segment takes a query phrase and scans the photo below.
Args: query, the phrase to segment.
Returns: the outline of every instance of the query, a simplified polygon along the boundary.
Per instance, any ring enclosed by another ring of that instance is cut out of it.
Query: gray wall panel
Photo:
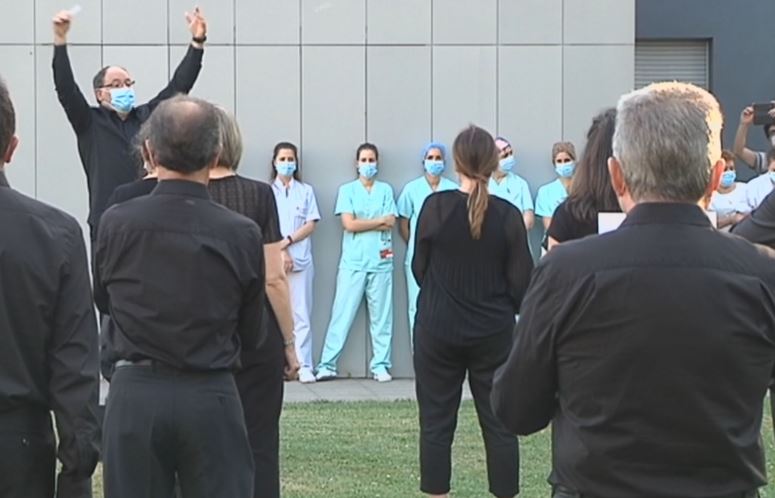
[[[134,0],[130,2],[125,0],[102,0],[104,12],[103,18],[103,30],[102,41],[106,44],[168,44],[168,0]],[[184,24],[183,18],[179,20]]]
[[[433,69],[433,134],[435,138],[451,144],[455,137],[463,128],[472,123],[492,131],[496,129],[496,48],[492,46],[473,47],[457,46],[438,46],[433,49],[434,64]]]
[[[11,162],[6,168],[9,181],[16,189],[30,196],[35,196],[36,163],[35,158],[36,139],[35,132],[36,121],[35,110],[35,77],[34,46],[0,46],[0,58],[5,66],[15,68],[12,72],[2,75],[14,104],[16,119],[16,134],[19,138],[20,143]]]
[[[430,47],[369,47],[368,52],[368,62],[369,68],[367,85],[368,105],[368,140],[380,146],[381,179],[392,184],[396,199],[406,183],[424,173],[421,157],[421,149],[430,138]],[[393,374],[400,376],[409,376],[413,373],[410,355],[404,353],[410,350],[405,273],[404,269],[405,245],[396,228],[393,233],[394,241],[394,301]]]
[[[305,163],[305,177],[316,189],[322,219],[314,235],[316,275],[315,295],[316,303],[312,321],[314,329],[314,360],[318,361],[331,311],[341,244],[342,227],[339,218],[333,215],[336,193],[339,185],[356,178],[354,154],[357,147],[365,138],[365,47],[304,47],[302,53],[302,151]],[[367,332],[365,313],[361,311],[355,321],[339,367],[340,375],[362,376],[367,374]]]
[[[635,0],[564,0],[564,16],[565,44],[633,44],[635,29]]]
[[[53,30],[52,19],[58,11],[72,8],[74,4],[78,4],[83,8],[73,21],[68,42],[73,43],[101,44],[102,40],[102,0],[75,0],[71,2],[63,2],[59,0],[34,0],[36,13],[35,24],[35,33],[36,43],[53,43]],[[3,0],[19,4],[26,3],[32,3],[32,0]]]
[[[288,44],[299,43],[300,35],[300,2],[293,0],[236,0],[236,10],[235,14],[237,43],[242,44]]]
[[[240,169],[243,174],[266,181],[269,177],[271,155],[274,145],[281,141],[289,141],[299,146],[301,132],[300,99],[301,84],[299,77],[300,52],[298,47],[238,47],[236,72],[237,84],[237,117],[241,127],[244,143],[244,156]],[[302,150],[302,175],[306,176],[304,157]],[[267,70],[279,77],[266,77]]]
[[[235,46],[212,46],[207,49],[203,58],[203,66],[198,79],[192,90],[191,95],[208,100],[224,107],[233,112],[235,100],[235,73],[234,66]],[[188,49],[188,45],[183,46],[174,46],[170,48],[169,67],[170,77]]]
[[[302,44],[350,44],[359,45],[365,43],[365,2],[361,0],[303,0],[301,13],[302,31]]]
[[[34,43],[34,9],[35,5],[33,1],[4,0],[0,0],[0,12],[2,12],[2,16],[0,16],[0,43],[29,44]]]
[[[562,28],[563,0],[499,0],[499,10],[498,14],[499,26],[499,42],[503,44],[562,44]]]
[[[427,0],[367,0],[368,43],[373,44],[431,44],[431,3]]]
[[[433,0],[433,43],[438,44],[496,44],[497,18],[497,0]]]
[[[605,108],[615,106],[620,96],[633,89],[634,75],[634,45],[623,45],[619,46],[564,46],[564,84],[563,139],[572,141],[580,152],[583,147],[585,135],[593,116]],[[618,61],[615,65],[610,61]]]

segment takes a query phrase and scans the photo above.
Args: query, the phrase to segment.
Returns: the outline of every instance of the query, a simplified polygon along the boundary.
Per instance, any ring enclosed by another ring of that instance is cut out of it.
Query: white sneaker
[[[311,383],[316,383],[316,378],[310,369],[305,369],[299,370],[299,382],[304,384]]]
[[[337,373],[327,369],[322,369],[318,371],[315,377],[316,381],[324,381],[336,379]]]
[[[380,383],[389,382],[393,380],[392,376],[386,371],[381,371],[383,372],[378,372],[373,374],[373,379]]]

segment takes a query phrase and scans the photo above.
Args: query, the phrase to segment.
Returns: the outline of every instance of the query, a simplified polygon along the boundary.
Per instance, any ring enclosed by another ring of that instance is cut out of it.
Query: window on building
[[[657,81],[677,81],[693,83],[706,89],[710,89],[709,65],[709,40],[673,40],[667,41],[637,40],[635,44],[635,87],[640,88]]]

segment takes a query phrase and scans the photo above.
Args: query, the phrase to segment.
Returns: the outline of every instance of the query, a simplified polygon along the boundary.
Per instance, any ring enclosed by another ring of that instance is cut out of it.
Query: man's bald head
[[[217,160],[221,149],[219,120],[217,109],[211,104],[203,100],[187,96],[179,96],[163,102],[149,117],[150,152],[153,163],[166,169],[186,174],[196,172],[209,167]]]

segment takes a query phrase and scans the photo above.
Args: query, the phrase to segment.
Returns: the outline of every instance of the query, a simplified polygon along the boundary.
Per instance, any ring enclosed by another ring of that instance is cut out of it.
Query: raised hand
[[[207,33],[207,24],[206,19],[198,6],[190,13],[186,11],[185,18],[193,38],[204,38]]]
[[[744,109],[741,114],[740,119],[740,125],[750,126],[753,122],[754,118],[754,111],[752,105]]]
[[[67,35],[70,29],[72,22],[72,12],[64,10],[57,13],[53,18],[54,40],[55,44],[65,44],[67,39]]]

